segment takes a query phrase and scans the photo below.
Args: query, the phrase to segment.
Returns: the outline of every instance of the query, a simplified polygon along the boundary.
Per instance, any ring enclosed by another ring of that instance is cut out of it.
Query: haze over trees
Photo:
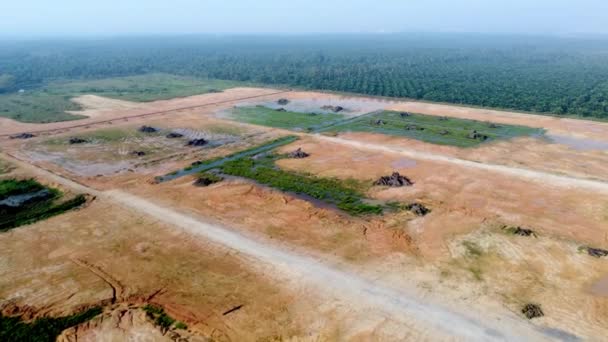
[[[238,36],[197,36],[124,38],[88,40],[0,41],[0,93],[10,94],[22,89],[38,89],[53,81],[65,79],[93,79],[163,72],[179,75],[326,90],[483,106],[553,114],[601,118],[608,118],[608,38],[572,38],[455,34],[407,34],[369,35]]]

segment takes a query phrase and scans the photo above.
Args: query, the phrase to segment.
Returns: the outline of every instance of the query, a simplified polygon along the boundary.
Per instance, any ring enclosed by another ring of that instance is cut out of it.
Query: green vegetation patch
[[[187,329],[187,325],[185,323],[177,321],[166,313],[163,308],[151,304],[147,304],[142,308],[146,313],[149,318],[153,320],[156,325],[160,327],[164,331],[169,330],[173,324],[176,329]]]
[[[69,94],[74,95],[91,94],[130,101],[143,102],[176,98],[208,93],[220,92],[226,89],[242,85],[242,82],[205,79],[159,73],[135,76],[111,78],[106,79],[71,82],[50,85],[50,92],[58,94]]]
[[[65,111],[75,111],[82,110],[81,106],[71,101],[73,97],[87,94],[91,94],[124,100],[142,102],[169,99],[213,92],[218,92],[243,84],[239,82],[203,79],[165,74],[147,74],[138,76],[110,78],[97,80],[52,82],[40,88],[21,92],[0,94],[0,116],[17,120],[22,122],[43,123],[83,119],[87,116],[70,114]]]
[[[312,131],[318,128],[344,119],[344,115],[329,113],[303,113],[299,112],[283,111],[261,106],[253,107],[240,107],[234,108],[231,114],[232,118],[238,121],[258,125],[302,131]]]
[[[447,145],[462,147],[474,147],[486,142],[523,136],[543,135],[544,130],[531,127],[490,123],[473,120],[418,114],[410,114],[402,116],[400,112],[384,111],[350,120],[322,129],[322,131],[331,133],[340,132],[363,132],[378,133],[397,136],[402,136],[434,144]]]
[[[226,162],[247,156],[249,156],[268,151],[295,141],[299,138],[295,136],[286,136],[284,137],[278,138],[250,148],[242,151],[236,152],[227,156],[213,158],[205,161],[197,161],[182,170],[174,171],[166,175],[156,177],[156,182],[163,182],[172,180],[184,176],[217,168]]]
[[[87,202],[85,195],[78,195],[71,199],[61,202],[57,201],[63,196],[59,190],[45,187],[39,183],[32,179],[26,180],[6,179],[0,181],[0,233],[20,226],[29,224],[55,216],[80,206]]]
[[[67,94],[62,95],[52,94],[43,89],[22,93],[0,95],[0,116],[10,118],[18,121],[32,123],[45,123],[63,121],[76,120],[86,118],[86,116],[70,114],[65,111],[75,111],[83,109],[79,105],[71,101],[72,96]]]
[[[227,162],[220,167],[221,173],[251,179],[257,182],[283,191],[306,195],[318,200],[334,205],[352,215],[382,214],[383,206],[364,203],[365,195],[356,188],[351,187],[352,183],[332,178],[320,178],[309,174],[292,172],[279,169],[273,164],[280,156],[273,154],[269,154],[255,158],[247,157],[241,158]]]
[[[54,342],[59,335],[66,329],[73,327],[90,320],[102,312],[102,308],[96,307],[80,313],[62,317],[54,318],[46,317],[37,319],[31,322],[24,322],[21,317],[3,316],[0,312],[0,341],[7,342]]]

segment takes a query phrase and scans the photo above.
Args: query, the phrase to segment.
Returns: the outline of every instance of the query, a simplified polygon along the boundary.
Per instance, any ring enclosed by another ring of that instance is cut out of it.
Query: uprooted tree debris
[[[27,139],[35,137],[36,136],[30,133],[21,133],[19,134],[10,136],[10,139]]]
[[[541,308],[540,305],[536,304],[527,304],[522,308],[521,312],[529,319],[537,318],[540,317],[544,316],[544,313]]]
[[[375,125],[379,125],[377,126],[384,125],[386,124],[386,122],[380,119],[376,120],[372,123]]]
[[[290,158],[293,158],[298,159],[305,158],[310,156],[311,155],[305,152],[300,148],[299,148],[296,150],[291,152],[286,155]]]
[[[240,310],[244,305],[240,305],[236,306],[222,313],[223,316],[225,316],[236,311]]]
[[[166,138],[172,139],[176,138],[180,138],[184,136],[183,134],[175,132],[172,132],[168,134],[167,133]]]
[[[598,248],[586,247],[582,247],[587,251],[588,255],[598,258],[605,257],[607,257],[608,255],[608,250]]]
[[[531,237],[529,236],[537,237],[536,233],[531,229],[525,228],[519,226],[515,227],[509,226],[503,226],[502,229],[506,231],[506,232],[510,234],[515,235],[526,237]]]
[[[478,132],[475,130],[473,131],[467,135],[467,138],[472,139],[483,141],[485,141],[489,138],[488,136]]]
[[[139,128],[139,131],[145,133],[154,133],[159,131],[158,129],[153,127],[144,125]]]
[[[196,186],[201,187],[205,187],[215,183],[217,183],[223,180],[224,178],[215,174],[211,173],[203,173],[198,175],[198,177],[193,184]]]
[[[383,186],[396,187],[410,186],[414,183],[409,179],[407,177],[403,176],[398,172],[393,172],[391,176],[383,176],[376,181],[375,180],[374,185],[379,185]]]
[[[208,141],[202,138],[198,139],[195,139],[191,140],[186,144],[189,146],[203,146],[209,143],[208,142]]]
[[[420,203],[412,203],[405,206],[405,209],[410,211],[416,215],[417,216],[424,216],[428,214],[431,210],[422,204]]]
[[[339,106],[338,106],[325,105],[321,107],[321,109],[326,110],[333,111],[331,112],[337,113],[343,111],[344,109],[343,107]]]
[[[280,105],[287,105],[290,101],[288,99],[282,98],[280,99],[276,102]]]
[[[88,140],[78,137],[71,137],[68,142],[70,143],[68,144],[81,144],[89,142]]]
[[[417,130],[421,131],[424,130],[424,127],[419,126],[414,124],[409,124],[405,126],[405,129],[408,130]]]

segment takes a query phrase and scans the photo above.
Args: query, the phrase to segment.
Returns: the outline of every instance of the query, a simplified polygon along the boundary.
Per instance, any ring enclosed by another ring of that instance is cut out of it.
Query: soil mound
[[[154,133],[159,131],[159,129],[149,126],[144,125],[139,128],[139,131],[145,133]]]
[[[398,187],[409,186],[414,185],[412,181],[406,177],[401,175],[397,172],[393,172],[392,175],[388,176],[384,176],[377,180],[374,184],[375,185],[387,186],[392,187]]]
[[[281,99],[280,99],[276,102],[280,105],[287,105],[290,101],[287,99],[283,98]]]
[[[89,142],[88,140],[78,137],[71,137],[68,142],[70,143],[68,144],[81,144]]]
[[[189,146],[203,146],[209,143],[208,142],[208,141],[204,139],[200,138],[201,139],[195,139],[191,140],[186,144]]]
[[[168,134],[167,133],[166,138],[172,139],[176,138],[180,138],[184,135],[176,132],[172,132]]]
[[[299,148],[298,149],[289,153],[288,152],[288,157],[291,158],[299,159],[308,157],[311,155],[301,150],[303,149]]]
[[[21,133],[19,134],[10,136],[10,139],[27,139],[35,137],[36,136],[30,133]]]
[[[529,319],[531,319],[544,316],[544,313],[541,308],[540,305],[536,304],[527,304],[522,308],[521,312]]]

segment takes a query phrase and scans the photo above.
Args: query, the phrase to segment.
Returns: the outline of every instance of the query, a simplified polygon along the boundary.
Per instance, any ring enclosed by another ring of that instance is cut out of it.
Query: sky
[[[608,0],[22,0],[18,1],[0,0],[0,36],[102,36],[156,34],[249,34],[272,33],[276,34],[418,32],[461,32],[547,34],[608,34]]]

